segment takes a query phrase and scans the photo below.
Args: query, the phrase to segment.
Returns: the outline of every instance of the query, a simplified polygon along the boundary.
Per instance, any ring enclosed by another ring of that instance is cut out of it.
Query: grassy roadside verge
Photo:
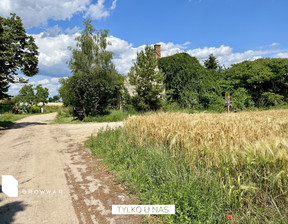
[[[73,120],[73,107],[60,107],[57,112],[58,112],[56,119],[55,119],[54,123],[65,124],[65,123],[70,124],[74,124],[90,122],[113,122],[122,121],[126,119],[131,115],[138,113],[134,111],[129,111],[125,113],[121,110],[110,110],[106,111],[105,115],[101,116],[93,117],[85,117],[83,121],[77,120]]]
[[[29,114],[15,114],[9,113],[5,113],[0,115],[0,130],[3,129],[4,129],[8,127],[14,122],[21,119],[26,117],[31,115]]]
[[[176,215],[159,215],[159,219],[165,223],[277,223],[285,223],[288,218],[288,178],[287,174],[288,166],[287,158],[288,152],[287,143],[287,122],[286,111],[268,111],[270,112],[234,114],[220,122],[218,115],[196,115],[176,114],[143,116],[129,119],[125,127],[114,131],[110,130],[98,133],[97,137],[92,137],[87,143],[94,155],[100,158],[114,170],[118,180],[126,185],[130,190],[138,196],[141,204],[176,204]],[[233,148],[224,149],[223,139]],[[190,127],[189,135],[181,132]],[[260,141],[255,145],[251,144],[254,138]],[[211,134],[216,134],[212,143]],[[184,146],[188,144],[189,152]],[[166,124],[158,125],[160,121]],[[192,140],[193,134],[195,134],[195,140]],[[218,131],[221,131],[216,139]],[[202,140],[198,144],[196,140]]]
[[[176,208],[176,215],[160,215],[159,219],[165,223],[207,223],[207,219],[212,223],[225,223],[227,214],[232,213],[223,198],[224,192],[220,188],[216,179],[209,171],[204,168],[199,168],[190,164],[183,154],[179,153],[172,156],[170,151],[164,147],[156,147],[152,145],[148,145],[144,148],[138,145],[134,138],[123,129],[113,130],[98,133],[97,137],[90,139],[87,144],[91,149],[94,155],[103,159],[104,163],[108,164],[110,168],[116,171],[116,175],[119,181],[126,185],[130,191],[138,196],[141,204],[149,204],[153,205],[160,204],[175,204]]]

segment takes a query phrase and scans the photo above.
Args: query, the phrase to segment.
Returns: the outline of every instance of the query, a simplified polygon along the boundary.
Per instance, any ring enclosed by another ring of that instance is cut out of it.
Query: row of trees
[[[137,53],[137,59],[128,75],[131,84],[135,86],[135,95],[131,97],[123,84],[123,76],[118,74],[112,62],[112,53],[106,50],[108,43],[106,39],[108,34],[108,30],[100,31],[95,30],[90,20],[86,20],[83,34],[76,38],[78,48],[72,49],[72,57],[69,63],[73,76],[60,81],[62,85],[59,91],[65,105],[80,106],[84,112],[84,116],[95,116],[103,113],[105,109],[121,105],[127,108],[133,107],[139,111],[158,110],[164,105],[173,105],[180,108],[205,109],[220,111],[225,110],[224,92],[230,92],[233,109],[240,110],[256,106],[260,107],[273,106],[287,102],[288,82],[287,78],[288,70],[288,59],[260,59],[253,61],[246,61],[233,65],[227,69],[220,65],[212,53],[202,66],[198,60],[186,53],[180,53],[167,57],[156,59],[153,48],[147,45],[143,51]]]
[[[283,103],[287,103],[288,91],[288,59],[260,59],[253,61],[246,61],[233,65],[227,69],[219,66],[216,58],[212,55],[201,65],[197,59],[186,53],[180,53],[167,57],[156,59],[153,49],[147,45],[143,51],[137,53],[137,59],[129,73],[130,83],[135,86],[135,95],[131,98],[124,86],[124,79],[116,70],[112,60],[112,52],[107,51],[107,46],[111,43],[107,42],[108,30],[96,30],[89,19],[84,22],[85,28],[80,36],[76,38],[76,49],[70,48],[73,53],[68,65],[73,74],[70,78],[60,80],[61,85],[59,92],[64,104],[81,107],[85,116],[95,116],[101,114],[108,108],[123,106],[127,108],[133,107],[140,111],[156,110],[165,105],[172,104],[181,108],[208,109],[220,111],[224,109],[224,92],[230,92],[233,107],[240,110],[254,106],[258,107],[273,106]],[[38,49],[32,37],[27,35],[20,18],[12,13],[10,18],[0,18],[0,99],[8,96],[7,91],[10,83],[20,82],[24,83],[28,80],[14,78],[19,71],[28,76],[34,76],[38,71]],[[37,86],[35,91],[31,85],[25,85],[16,98],[31,105],[36,104],[41,101],[45,103],[47,99],[37,97],[41,91],[46,93],[42,86]],[[23,92],[27,92],[25,98]]]
[[[13,112],[18,113],[25,113],[29,112],[38,113],[40,112],[40,107],[38,106],[41,102],[43,107],[48,101],[49,92],[47,88],[42,87],[42,85],[33,86],[32,84],[25,84],[20,90],[18,95],[13,98],[13,103],[14,101],[16,105],[13,108]]]
[[[167,93],[167,101],[175,103],[181,107],[188,107],[198,109],[210,109],[219,111],[223,110],[225,91],[231,94],[232,107],[235,111],[253,107],[263,107],[279,105],[287,102],[288,97],[287,93],[288,89],[288,59],[271,58],[260,59],[253,61],[246,61],[232,65],[229,69],[219,66],[216,58],[211,54],[202,66],[196,58],[184,53],[180,53],[172,56],[159,59],[159,68],[163,70],[165,74],[165,78],[164,82]]]

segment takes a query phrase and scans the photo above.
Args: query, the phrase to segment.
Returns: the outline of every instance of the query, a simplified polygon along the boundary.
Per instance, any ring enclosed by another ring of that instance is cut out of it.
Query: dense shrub
[[[239,88],[231,95],[231,99],[232,109],[235,111],[239,111],[244,110],[248,108],[250,108],[254,106],[254,103],[251,96],[249,95],[247,90],[243,88]]]
[[[32,113],[40,113],[41,112],[41,108],[37,106],[33,105],[29,108],[29,112]]]

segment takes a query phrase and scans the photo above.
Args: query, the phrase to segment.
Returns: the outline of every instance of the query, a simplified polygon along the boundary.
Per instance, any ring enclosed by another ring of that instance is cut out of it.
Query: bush
[[[41,108],[37,106],[33,105],[29,108],[29,112],[32,113],[40,113],[41,112]]]
[[[13,107],[13,105],[1,105],[0,103],[0,114],[4,114],[3,113],[11,111]]]
[[[12,100],[6,99],[2,100],[1,99],[1,104],[6,105],[14,105],[15,104]]]
[[[270,92],[266,92],[261,95],[260,104],[260,106],[264,107],[275,106],[283,104],[283,102],[284,96]]]
[[[243,88],[239,88],[232,94],[231,99],[232,109],[235,111],[240,111],[244,110],[248,108],[254,107],[254,103],[250,95],[249,95],[247,90]]]

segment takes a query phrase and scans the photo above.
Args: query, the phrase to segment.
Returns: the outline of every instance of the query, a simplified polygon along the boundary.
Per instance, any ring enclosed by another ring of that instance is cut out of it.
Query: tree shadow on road
[[[17,212],[24,211],[25,209],[28,205],[24,203],[22,202],[24,201],[14,201],[16,202],[11,202],[0,206],[0,223],[3,224],[9,224],[14,222],[15,216]],[[4,193],[2,191],[2,185],[0,185],[0,193]],[[2,200],[3,201],[4,200],[0,198],[0,204]]]
[[[28,126],[34,126],[38,125],[36,126],[41,125],[47,125],[47,123],[35,122],[17,122],[19,123],[14,123],[9,126],[8,129],[15,129],[24,128]]]

